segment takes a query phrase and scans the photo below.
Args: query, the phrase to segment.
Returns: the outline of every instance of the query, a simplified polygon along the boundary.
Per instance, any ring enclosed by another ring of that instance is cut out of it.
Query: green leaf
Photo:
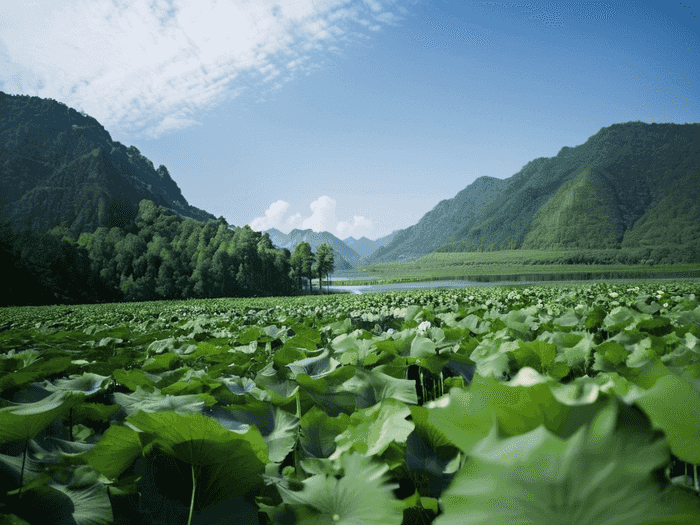
[[[401,402],[391,399],[385,399],[371,407],[357,411],[350,416],[350,426],[336,438],[336,449],[329,459],[336,459],[346,451],[355,450],[367,456],[378,455],[384,452],[391,442],[405,443],[408,436],[414,429],[414,424],[406,419],[411,413],[408,407]]]
[[[186,413],[201,412],[207,403],[214,404],[216,401],[213,397],[206,394],[184,395],[180,396],[162,395],[157,388],[153,392],[149,392],[137,386],[137,390],[131,394],[115,393],[114,398],[117,403],[122,406],[129,415],[133,414],[140,410],[147,412],[156,412],[171,411],[179,413]]]
[[[650,520],[674,512],[673,506],[662,504],[658,489],[650,473],[668,461],[668,450],[664,439],[651,441],[651,433],[643,437],[615,431],[616,405],[613,399],[595,418],[588,429],[582,427],[568,439],[559,438],[542,426],[522,435],[500,440],[495,425],[487,437],[473,448],[469,459],[442,497],[445,512],[434,521],[435,525],[503,525],[515,523],[561,524],[594,525],[643,524]]]
[[[321,474],[312,476],[304,480],[302,490],[294,491],[283,483],[278,483],[277,488],[284,502],[295,511],[297,525],[327,524],[350,525],[401,525],[403,518],[403,504],[395,498],[392,490],[398,486],[385,483],[388,466],[376,463],[360,454],[354,453],[348,456],[342,455],[341,461],[345,474],[341,479]]]
[[[54,421],[66,414],[70,408],[78,404],[84,399],[84,395],[60,391],[52,394],[38,402],[17,405],[0,409],[0,444],[33,439]]]
[[[117,425],[111,425],[92,449],[81,454],[76,457],[84,460],[97,471],[110,479],[117,479],[141,454],[142,448],[137,432],[128,427]]]
[[[335,437],[347,429],[350,424],[350,417],[346,414],[341,414],[336,417],[330,417],[318,407],[314,406],[303,416],[300,423],[301,427],[299,442],[303,453],[305,457],[316,458],[327,458],[336,450]]]
[[[657,380],[655,384],[642,396],[636,399],[636,403],[650,418],[654,427],[663,430],[667,436],[673,453],[682,460],[696,465],[700,463],[700,392],[685,380],[673,374],[669,374]]]
[[[113,376],[116,382],[134,391],[139,387],[154,387],[160,377],[152,374],[148,374],[140,369],[127,370],[121,369],[117,369],[113,371]]]
[[[615,365],[618,365],[622,363],[628,358],[628,350],[615,341],[608,340],[595,348],[596,353],[604,357],[609,362]]]
[[[62,372],[71,366],[71,357],[54,357],[49,359],[40,358],[18,371],[0,376],[0,392],[9,389],[23,387],[33,382],[41,380],[49,376]]]
[[[43,385],[46,390],[51,391],[66,391],[81,392],[87,397],[105,391],[111,383],[112,379],[108,376],[103,376],[96,374],[86,372],[81,375],[72,375],[65,379],[57,379],[53,384],[47,381]]]
[[[244,433],[233,432],[223,428],[216,421],[199,414],[182,415],[171,412],[161,412],[153,414],[140,412],[127,418],[128,422],[143,432],[138,434],[142,444],[149,442],[143,453],[157,466],[168,468],[166,458],[155,452],[154,448],[175,459],[196,467],[197,478],[197,491],[196,498],[197,506],[200,510],[235,496],[242,496],[251,489],[262,484],[262,476],[267,459],[267,448],[260,432],[255,427],[251,427]],[[188,482],[191,472],[185,472],[180,478],[181,482]],[[176,468],[172,475],[177,476]]]

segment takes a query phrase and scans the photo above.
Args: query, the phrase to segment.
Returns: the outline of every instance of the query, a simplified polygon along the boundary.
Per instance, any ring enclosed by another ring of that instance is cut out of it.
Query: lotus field
[[[668,281],[631,283],[473,288],[349,295],[11,308],[0,309],[0,524],[304,524],[380,525],[552,524],[700,524],[700,283]]]

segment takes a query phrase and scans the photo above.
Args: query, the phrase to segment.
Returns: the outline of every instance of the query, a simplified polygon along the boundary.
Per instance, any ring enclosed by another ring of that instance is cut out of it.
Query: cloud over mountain
[[[310,229],[316,232],[326,231],[344,239],[351,236],[358,238],[367,235],[373,225],[372,221],[362,216],[354,216],[352,222],[338,220],[336,216],[336,201],[328,196],[321,196],[310,204],[312,214],[304,219],[300,213],[293,214],[285,218],[285,214],[289,211],[290,204],[282,200],[276,201],[269,206],[264,215],[257,217],[250,222],[250,227],[257,231],[262,231],[274,228],[287,233],[293,229]]]

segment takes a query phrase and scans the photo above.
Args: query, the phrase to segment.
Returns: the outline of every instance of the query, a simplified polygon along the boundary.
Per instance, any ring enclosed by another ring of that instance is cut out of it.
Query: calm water
[[[614,279],[568,280],[546,281],[542,280],[536,281],[511,281],[479,282],[464,280],[452,280],[398,283],[383,284],[360,286],[330,286],[330,291],[358,294],[386,291],[395,291],[421,289],[435,289],[492,286],[525,285],[568,284],[581,284],[599,282],[617,283],[638,282],[646,280],[641,278],[634,279]],[[656,278],[648,280],[652,281],[675,280],[691,281],[700,282],[700,278]]]

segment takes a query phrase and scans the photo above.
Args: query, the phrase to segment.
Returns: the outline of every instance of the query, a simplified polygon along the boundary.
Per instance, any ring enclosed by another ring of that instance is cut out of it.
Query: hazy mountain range
[[[375,241],[350,238],[341,240],[329,233],[295,229],[287,235],[275,229],[267,231],[274,245],[291,250],[304,240],[315,250],[320,243],[330,244],[336,256],[336,269],[376,262],[414,258],[433,251],[467,251],[513,248],[538,249],[700,245],[700,124],[651,124],[632,122],[604,127],[580,146],[562,148],[555,157],[534,159],[509,178],[480,177],[451,199],[441,201],[416,224]],[[155,166],[136,149],[111,140],[109,133],[94,119],[51,99],[0,94],[0,220],[10,220],[14,227],[43,232],[62,224],[75,233],[94,231],[99,226],[131,226],[143,198],[183,215],[201,221],[217,220],[212,214],[189,205],[165,166]]]
[[[358,240],[351,237],[341,240],[329,232],[315,232],[310,229],[302,230],[294,229],[288,235],[272,227],[263,233],[268,233],[273,244],[280,248],[286,248],[293,252],[296,246],[302,242],[307,242],[315,253],[319,245],[324,243],[329,245],[333,250],[336,270],[349,269],[363,264],[364,259],[376,251],[379,247],[387,245],[393,238],[396,232],[373,241],[364,237]]]

